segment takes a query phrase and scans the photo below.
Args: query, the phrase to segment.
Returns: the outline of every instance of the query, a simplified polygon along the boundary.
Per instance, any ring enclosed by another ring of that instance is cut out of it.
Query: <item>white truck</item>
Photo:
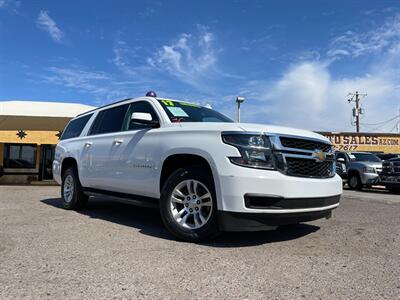
[[[295,224],[330,217],[332,210],[338,207],[342,189],[342,180],[335,172],[335,158],[332,145],[325,137],[309,131],[261,124],[236,123],[224,115],[209,108],[186,102],[154,97],[142,97],[134,99],[128,99],[93,110],[78,116],[69,122],[56,148],[53,170],[55,180],[60,184],[63,207],[67,209],[78,209],[83,207],[90,196],[105,196],[111,199],[141,205],[159,207],[163,222],[168,230],[180,240],[195,241],[212,238],[222,231],[243,231],[272,230],[281,225]]]

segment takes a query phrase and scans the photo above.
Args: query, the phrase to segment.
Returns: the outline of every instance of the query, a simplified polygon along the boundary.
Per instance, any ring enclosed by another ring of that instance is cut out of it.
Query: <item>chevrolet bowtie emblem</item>
[[[320,150],[316,150],[312,155],[315,160],[320,162],[325,161],[326,157],[327,157],[326,153]]]

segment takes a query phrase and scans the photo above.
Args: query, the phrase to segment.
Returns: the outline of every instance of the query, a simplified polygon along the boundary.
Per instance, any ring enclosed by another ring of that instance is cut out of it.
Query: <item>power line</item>
[[[377,129],[382,128],[388,124],[390,122],[382,124],[381,124],[371,129],[370,131],[375,132]],[[392,121],[394,121],[393,119]]]
[[[391,132],[393,132],[395,129],[397,132],[398,128],[399,124],[400,124],[400,119],[399,122],[398,120],[390,131]]]
[[[395,119],[400,117],[400,113],[399,115],[397,115],[387,120],[376,123],[362,123],[362,125],[373,126],[382,124],[387,123],[389,123],[391,121],[395,120]]]

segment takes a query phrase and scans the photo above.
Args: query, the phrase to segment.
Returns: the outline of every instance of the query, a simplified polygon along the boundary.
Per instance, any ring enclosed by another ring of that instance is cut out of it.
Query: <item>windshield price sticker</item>
[[[167,109],[171,112],[174,117],[190,117],[187,114],[182,108],[178,107],[174,107],[168,106]]]

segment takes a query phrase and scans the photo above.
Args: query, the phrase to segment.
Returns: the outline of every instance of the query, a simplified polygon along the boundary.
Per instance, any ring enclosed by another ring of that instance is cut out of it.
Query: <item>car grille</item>
[[[331,177],[335,174],[332,173],[333,165],[333,161],[327,161],[319,162],[312,159],[307,159],[290,157],[286,157],[287,175],[291,176],[304,177],[327,178]]]
[[[288,148],[300,149],[305,150],[310,150],[312,151],[317,149],[322,151],[327,152],[331,151],[332,145],[321,142],[296,138],[282,137],[280,137],[281,144],[285,147]]]
[[[383,173],[400,173],[400,161],[396,161],[392,162],[383,162],[382,174]]]

